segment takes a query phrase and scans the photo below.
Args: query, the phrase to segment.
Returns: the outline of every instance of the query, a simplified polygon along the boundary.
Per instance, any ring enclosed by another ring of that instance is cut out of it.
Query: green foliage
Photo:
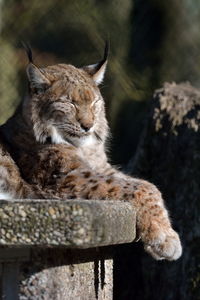
[[[0,88],[0,97],[1,101],[0,112],[0,123],[2,123],[6,120],[7,116],[11,116],[17,104],[17,100],[19,101],[20,98],[18,94],[18,89],[17,91],[16,87],[18,83],[18,73],[17,62],[15,53],[15,49],[9,44],[5,41],[1,41],[0,46],[1,51],[0,66],[1,73]]]

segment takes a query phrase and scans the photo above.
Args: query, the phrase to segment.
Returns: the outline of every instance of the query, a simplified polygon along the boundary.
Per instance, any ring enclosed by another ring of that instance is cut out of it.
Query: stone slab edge
[[[129,203],[118,201],[82,200],[4,200],[0,200],[0,247],[57,247],[80,248],[87,248],[125,243],[131,242],[135,239],[136,221],[136,216],[133,206]]]

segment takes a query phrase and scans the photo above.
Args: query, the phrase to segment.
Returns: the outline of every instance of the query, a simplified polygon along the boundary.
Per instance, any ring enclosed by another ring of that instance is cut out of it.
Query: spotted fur
[[[118,171],[109,164],[105,149],[106,140],[109,134],[108,126],[105,115],[105,105],[97,84],[102,81],[107,61],[104,58],[104,62],[81,68],[77,68],[71,65],[61,64],[38,69],[31,61],[28,66],[27,71],[30,87],[30,93],[15,114],[0,130],[2,134],[11,148],[11,153],[18,165],[24,178],[33,186],[39,186],[45,195],[52,198],[73,198],[118,200],[129,201],[135,207],[137,214],[137,229],[147,251],[156,259],[163,259],[174,260],[179,258],[182,251],[179,236],[171,227],[170,221],[159,190],[152,184],[146,181],[130,177]]]

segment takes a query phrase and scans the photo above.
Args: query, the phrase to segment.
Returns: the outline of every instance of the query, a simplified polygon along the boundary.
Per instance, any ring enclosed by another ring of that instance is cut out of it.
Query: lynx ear
[[[32,88],[34,88],[40,91],[45,89],[46,88],[50,85],[50,81],[46,78],[40,69],[33,64],[31,63],[29,63],[26,70],[27,74],[31,87]]]
[[[93,79],[98,86],[103,80],[106,68],[108,55],[109,47],[109,45],[107,41],[105,45],[104,55],[103,59],[99,62],[95,64],[89,65],[82,68],[93,78]]]

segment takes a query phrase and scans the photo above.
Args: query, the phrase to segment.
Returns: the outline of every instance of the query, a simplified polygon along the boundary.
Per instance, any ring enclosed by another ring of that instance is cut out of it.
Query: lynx
[[[103,59],[98,63],[80,68],[67,64],[59,64],[42,68],[37,67],[33,62],[31,50],[27,50],[29,61],[27,68],[27,75],[29,83],[29,93],[15,113],[0,129],[0,131],[10,148],[10,152],[21,171],[22,175],[30,185],[39,187],[42,191],[44,197],[59,198],[63,199],[67,198],[74,199],[78,198],[89,199],[116,200],[129,201],[135,209],[137,214],[137,230],[146,250],[156,259],[176,260],[181,256],[182,250],[178,234],[173,230],[160,192],[154,185],[146,181],[128,176],[117,170],[109,164],[105,149],[106,141],[109,134],[108,124],[106,119],[104,102],[98,86],[102,82],[106,68],[108,47],[106,47]]]

